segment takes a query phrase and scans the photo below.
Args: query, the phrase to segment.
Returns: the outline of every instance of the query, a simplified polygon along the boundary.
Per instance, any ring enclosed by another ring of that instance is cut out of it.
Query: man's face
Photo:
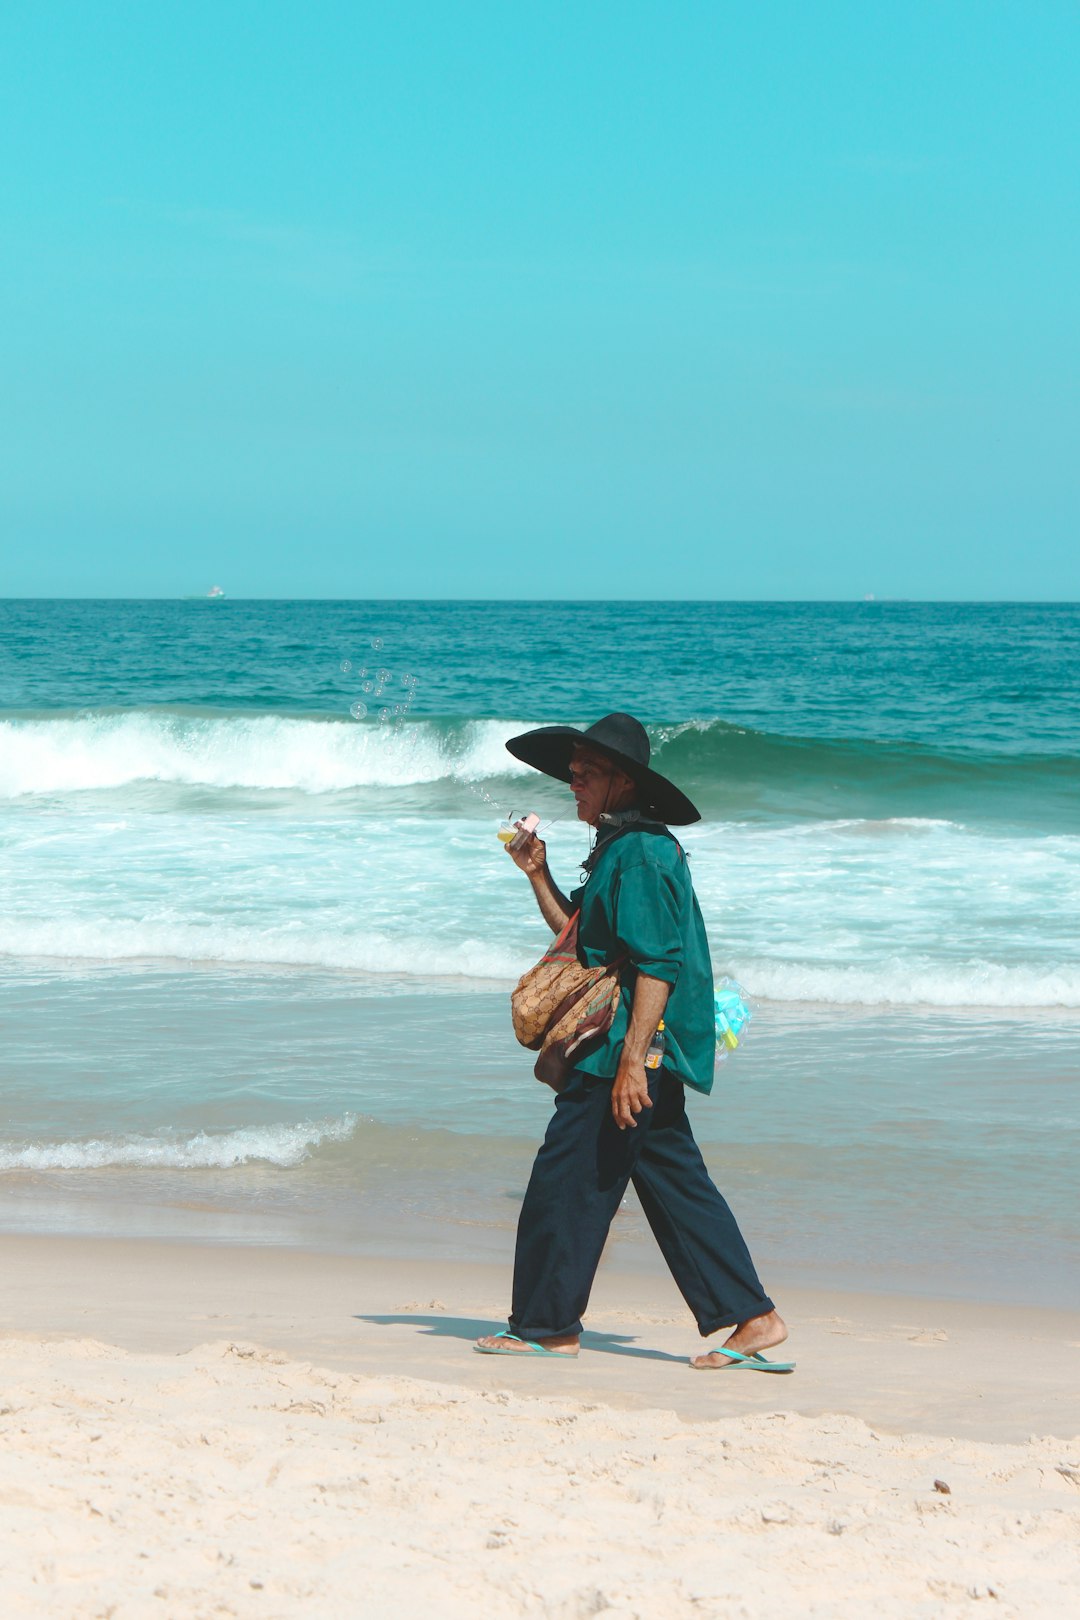
[[[633,780],[619,770],[604,755],[583,747],[574,750],[570,765],[570,777],[579,819],[596,826],[602,813],[627,807],[635,797]]]

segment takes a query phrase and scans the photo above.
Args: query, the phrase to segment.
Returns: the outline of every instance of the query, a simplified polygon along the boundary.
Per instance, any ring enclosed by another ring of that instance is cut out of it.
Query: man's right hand
[[[525,836],[516,848],[507,843],[504,847],[516,865],[528,876],[545,922],[555,934],[559,934],[566,924],[570,915],[570,903],[553,882],[546,860],[546,845],[533,832]]]
[[[504,846],[515,864],[531,878],[539,877],[545,872],[547,864],[546,859],[546,845],[534,834],[528,834],[517,847],[510,844]]]

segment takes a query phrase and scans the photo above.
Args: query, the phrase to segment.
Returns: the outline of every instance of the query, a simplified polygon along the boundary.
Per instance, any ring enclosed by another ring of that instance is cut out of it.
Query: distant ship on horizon
[[[215,599],[224,598],[226,594],[221,586],[216,584],[211,586],[206,595],[208,599]]]

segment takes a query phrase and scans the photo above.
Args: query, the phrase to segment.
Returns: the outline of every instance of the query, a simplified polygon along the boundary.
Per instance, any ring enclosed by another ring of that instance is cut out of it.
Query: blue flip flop
[[[797,1365],[793,1362],[773,1362],[756,1352],[748,1356],[730,1349],[719,1349],[704,1354],[719,1354],[729,1358],[732,1364],[737,1367],[742,1366],[754,1370],[773,1373],[792,1373]],[[690,1360],[690,1369],[700,1371],[725,1370],[723,1365],[700,1364]]]
[[[473,1347],[478,1353],[490,1355],[500,1355],[522,1357],[529,1355],[545,1356],[549,1358],[567,1360],[576,1358],[576,1352],[553,1351],[546,1349],[541,1342],[526,1340],[508,1330],[504,1330],[491,1336],[525,1346],[525,1350],[514,1350],[507,1345],[498,1347],[494,1346],[483,1346],[477,1343]]]

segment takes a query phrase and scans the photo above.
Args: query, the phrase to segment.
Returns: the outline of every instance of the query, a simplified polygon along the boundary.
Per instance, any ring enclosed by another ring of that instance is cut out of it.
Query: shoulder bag
[[[557,1092],[563,1090],[574,1067],[574,1055],[582,1056],[582,1048],[600,1039],[611,1028],[620,1000],[619,971],[625,958],[592,968],[582,967],[577,955],[579,911],[574,911],[559,935],[538,963],[523,975],[512,994],[511,1007],[515,1034],[522,1045],[540,1052],[533,1070],[536,1077]]]

